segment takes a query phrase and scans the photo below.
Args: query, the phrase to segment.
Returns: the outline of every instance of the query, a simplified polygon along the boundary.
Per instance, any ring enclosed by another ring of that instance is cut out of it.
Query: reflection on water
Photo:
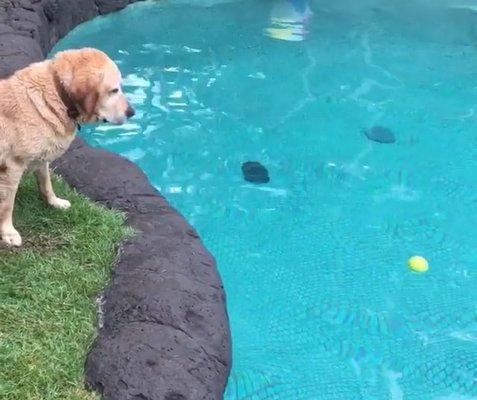
[[[265,30],[265,34],[272,38],[281,40],[294,41],[303,41],[308,33],[307,26],[313,15],[307,0],[276,0],[273,5],[270,16],[270,26]]]

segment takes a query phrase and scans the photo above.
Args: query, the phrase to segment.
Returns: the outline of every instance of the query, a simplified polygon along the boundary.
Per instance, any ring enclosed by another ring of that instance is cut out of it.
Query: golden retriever
[[[28,169],[34,170],[41,195],[50,206],[67,210],[71,203],[56,196],[52,187],[49,171],[49,163],[63,154],[74,139],[78,124],[102,121],[120,125],[135,114],[121,89],[121,74],[115,63],[103,52],[90,48],[59,52],[53,59],[33,64],[17,72],[7,79],[0,80],[0,236],[3,242],[12,246],[20,246],[22,242],[21,236],[13,226],[12,215],[17,188],[24,172]]]

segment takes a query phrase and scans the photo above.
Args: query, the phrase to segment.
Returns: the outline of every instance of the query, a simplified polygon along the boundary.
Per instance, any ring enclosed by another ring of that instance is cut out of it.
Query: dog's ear
[[[53,66],[62,86],[81,114],[82,119],[86,122],[92,121],[96,113],[96,109],[99,96],[100,76],[98,70],[89,66],[87,58],[82,54],[81,50],[72,50],[58,53],[53,60]]]
[[[68,91],[68,93],[73,79],[74,69],[74,61],[72,56],[72,52],[63,51],[56,54],[52,61],[52,65],[55,73],[59,79],[64,89]]]
[[[97,104],[99,97],[97,86],[93,83],[93,79],[90,81],[86,80],[72,86],[70,94],[73,100],[76,104],[86,122],[93,120],[95,116]]]

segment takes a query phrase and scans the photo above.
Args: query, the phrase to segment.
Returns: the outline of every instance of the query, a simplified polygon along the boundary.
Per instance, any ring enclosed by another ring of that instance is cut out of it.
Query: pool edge
[[[204,247],[197,233],[187,222],[150,184],[146,176],[136,165],[120,156],[101,149],[93,149],[78,137],[69,150],[55,165],[56,171],[73,187],[94,201],[126,212],[127,222],[137,233],[122,244],[119,258],[113,269],[113,275],[101,298],[101,326],[87,359],[85,371],[87,386],[101,393],[104,399],[125,400],[210,400],[222,398],[231,365],[231,339],[223,287],[213,256]],[[78,24],[100,15],[121,9],[138,0],[13,0],[0,3],[0,77],[8,75],[32,62],[42,60],[54,44]]]

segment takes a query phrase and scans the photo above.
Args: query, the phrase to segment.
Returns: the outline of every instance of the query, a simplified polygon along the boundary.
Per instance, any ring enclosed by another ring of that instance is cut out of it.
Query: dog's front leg
[[[63,209],[68,209],[71,205],[69,201],[57,197],[54,191],[52,186],[49,168],[49,163],[45,162],[40,165],[40,166],[35,172],[36,177],[39,189],[42,196],[45,201],[50,205],[56,208]]]
[[[7,244],[13,246],[21,246],[22,242],[22,239],[20,235],[13,225],[12,216],[17,189],[25,168],[21,165],[17,165],[16,163],[8,164],[5,162],[0,162],[0,238]]]

